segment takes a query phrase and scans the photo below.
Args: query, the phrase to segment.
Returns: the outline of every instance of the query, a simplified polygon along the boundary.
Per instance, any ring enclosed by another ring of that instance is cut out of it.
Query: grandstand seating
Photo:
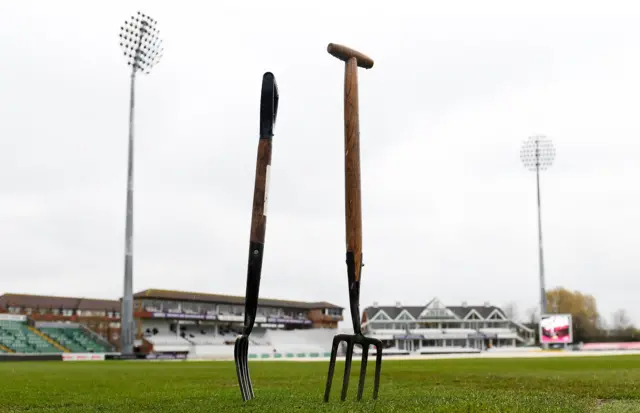
[[[226,338],[222,336],[193,335],[195,336],[188,336],[184,338],[191,343],[197,345],[224,345]]]
[[[164,352],[189,351],[190,357],[210,359],[216,359],[233,358],[234,344],[239,331],[223,326],[215,327],[211,325],[202,325],[198,326],[191,324],[181,325],[178,334],[167,325],[156,322],[146,324],[144,339],[153,346],[153,352],[159,353]],[[273,358],[302,356],[307,357],[316,357],[325,355],[330,352],[333,336],[338,332],[333,329],[316,329],[274,330],[257,327],[253,331],[250,337],[249,356],[253,358]]]
[[[61,353],[62,351],[50,343],[44,338],[29,329],[28,325],[24,322],[20,321],[6,320],[0,320],[0,344],[18,353]]]
[[[86,352],[86,349],[65,334],[64,333],[64,329],[54,328],[40,328],[41,331],[46,334],[53,339],[72,352]]]
[[[272,349],[274,349],[278,352],[293,352],[324,353],[331,350],[332,340],[337,331],[330,329],[310,329],[306,330],[292,330],[288,331],[280,330],[267,330],[265,337],[271,345]],[[250,346],[250,352],[253,352],[253,346]]]
[[[181,337],[174,335],[156,335],[145,337],[146,340],[153,345],[154,352],[177,352],[190,351],[192,346],[189,341]]]
[[[108,348],[95,340],[80,327],[68,327],[41,327],[40,330],[72,352],[96,352],[94,353],[109,352]]]

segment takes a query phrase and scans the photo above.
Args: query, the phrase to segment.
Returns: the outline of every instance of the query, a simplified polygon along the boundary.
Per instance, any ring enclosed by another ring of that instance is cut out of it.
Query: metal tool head
[[[378,339],[367,337],[360,333],[355,335],[342,334],[335,336],[333,340],[330,362],[324,397],[324,401],[328,403],[330,394],[336,362],[337,354],[340,343],[345,342],[347,348],[346,350],[344,375],[341,396],[343,402],[346,398],[348,389],[353,353],[355,345],[362,346],[362,358],[357,396],[357,400],[361,400],[363,393],[370,345],[376,346],[376,363],[374,380],[373,399],[377,399],[379,390],[382,358],[382,342]]]
[[[243,401],[247,401],[254,398],[254,394],[251,380],[248,367],[248,359],[249,335],[244,334],[237,337],[234,350],[234,358],[236,366],[236,371],[239,385]]]

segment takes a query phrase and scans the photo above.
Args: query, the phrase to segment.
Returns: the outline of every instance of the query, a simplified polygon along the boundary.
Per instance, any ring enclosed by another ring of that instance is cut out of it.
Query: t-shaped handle
[[[328,53],[337,58],[346,62],[351,58],[356,58],[357,64],[360,67],[367,69],[373,68],[374,63],[373,59],[357,51],[342,45],[330,43],[327,48]]]

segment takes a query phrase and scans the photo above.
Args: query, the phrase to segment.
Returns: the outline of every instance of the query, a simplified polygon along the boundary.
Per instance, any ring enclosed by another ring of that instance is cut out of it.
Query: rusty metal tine
[[[329,401],[330,394],[335,368],[337,356],[337,352],[339,344],[341,340],[340,336],[336,336],[333,340],[328,374],[325,391],[324,399],[325,403]]]
[[[376,363],[374,381],[373,400],[377,399],[380,385],[381,368],[382,358],[382,347],[379,343],[375,345],[376,349]]]
[[[347,348],[345,362],[344,376],[341,397],[342,402],[346,399],[349,382],[352,362],[353,353],[354,347],[354,343],[352,339],[347,342]]]
[[[361,364],[360,375],[358,386],[357,401],[361,400],[363,394],[366,375],[367,366],[368,358],[369,344],[362,344],[362,351],[363,351]]]

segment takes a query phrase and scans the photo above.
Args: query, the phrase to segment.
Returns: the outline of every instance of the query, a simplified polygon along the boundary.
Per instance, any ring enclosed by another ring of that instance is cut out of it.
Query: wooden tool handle
[[[362,267],[362,222],[361,199],[360,158],[359,123],[359,108],[357,74],[357,62],[353,59],[349,59],[346,64],[345,71],[344,99],[345,141],[345,205],[346,239],[347,252],[353,253],[354,267],[355,272],[354,277],[355,281],[359,281]]]
[[[272,149],[272,139],[278,110],[279,96],[277,84],[274,76],[270,71],[263,74],[261,91],[260,112],[260,136],[258,148],[252,214],[250,240],[253,243],[263,244],[265,239],[266,227],[266,220],[268,200],[269,177]]]
[[[327,52],[337,58],[346,62],[351,58],[356,58],[357,64],[359,66],[366,69],[369,69],[373,67],[374,63],[373,59],[357,51],[352,49],[345,46],[332,43],[328,43]]]
[[[263,244],[265,240],[267,213],[269,177],[272,149],[272,139],[259,139],[254,192],[251,224],[250,241],[253,242]]]

